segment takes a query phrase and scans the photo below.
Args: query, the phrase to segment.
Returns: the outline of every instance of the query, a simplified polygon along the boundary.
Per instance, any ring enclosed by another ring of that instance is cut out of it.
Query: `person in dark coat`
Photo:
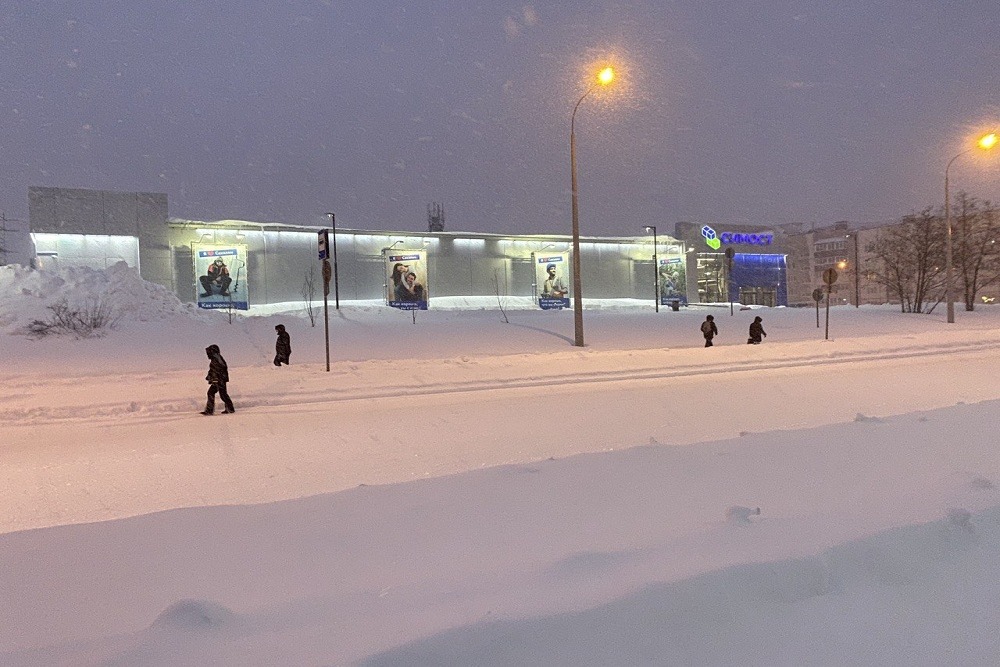
[[[758,315],[751,324],[749,328],[749,333],[748,344],[760,344],[762,341],[762,337],[766,337],[767,335],[762,326],[762,318]]]
[[[289,359],[291,351],[290,340],[290,336],[285,329],[284,325],[280,324],[275,326],[275,330],[277,333],[276,348],[276,355],[274,359],[274,365],[279,367],[283,363],[289,366],[290,362]]]
[[[718,334],[718,330],[714,320],[714,316],[710,315],[707,315],[706,320],[701,325],[701,331],[705,339],[705,347],[713,346],[713,337]]]
[[[215,396],[217,392],[225,405],[224,413],[234,413],[235,409],[226,388],[229,380],[227,363],[221,354],[219,346],[212,344],[205,349],[210,362],[209,368],[206,378],[210,385],[207,395],[207,401],[205,409],[201,414],[210,415],[214,413]]]

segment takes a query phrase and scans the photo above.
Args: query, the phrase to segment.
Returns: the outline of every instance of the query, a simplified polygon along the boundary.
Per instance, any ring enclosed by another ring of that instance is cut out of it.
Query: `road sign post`
[[[816,327],[819,328],[820,326],[819,303],[823,300],[824,296],[824,290],[821,288],[815,288],[812,293],[812,298],[814,299],[816,306]]]

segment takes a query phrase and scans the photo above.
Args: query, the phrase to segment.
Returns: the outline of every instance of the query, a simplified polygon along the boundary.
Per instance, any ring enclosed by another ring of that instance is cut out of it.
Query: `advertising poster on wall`
[[[544,255],[534,255],[535,279],[538,291],[538,302],[541,309],[561,309],[570,307],[569,290],[569,283],[570,265],[568,253],[553,253]]]
[[[429,294],[427,280],[427,250],[406,250],[392,251],[384,250],[384,254],[387,279],[386,284],[386,299],[389,306],[405,310],[428,310]]]
[[[682,304],[687,304],[686,289],[686,275],[684,259],[681,255],[672,257],[659,257],[659,277],[660,305],[669,305],[671,301],[678,301]]]
[[[211,309],[228,309],[249,310],[248,285],[246,267],[247,249],[246,245],[212,245],[194,244],[192,248],[196,284],[197,304],[200,308]]]

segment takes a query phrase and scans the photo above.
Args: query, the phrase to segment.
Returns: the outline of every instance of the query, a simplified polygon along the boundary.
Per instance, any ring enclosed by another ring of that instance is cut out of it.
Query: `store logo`
[[[734,245],[772,245],[774,236],[773,233],[754,233],[724,232],[718,235],[714,229],[708,225],[704,225],[701,230],[701,234],[706,240],[707,245],[716,250],[719,249],[722,243]]]
[[[721,242],[729,244],[758,245],[770,245],[773,241],[773,233],[745,233],[723,232],[721,235]]]
[[[707,225],[704,225],[701,230],[701,234],[706,240],[707,245],[708,245],[715,250],[719,249],[721,245],[721,241],[717,237],[715,230],[711,227]]]

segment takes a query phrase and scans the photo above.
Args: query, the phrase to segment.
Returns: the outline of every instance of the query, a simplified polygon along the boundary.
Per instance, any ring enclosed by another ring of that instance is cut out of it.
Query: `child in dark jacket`
[[[749,328],[749,337],[747,343],[750,344],[760,344],[762,341],[762,337],[766,337],[767,335],[762,326],[762,318],[758,315],[751,324]]]
[[[221,354],[219,346],[212,344],[205,349],[210,362],[206,380],[210,385],[207,395],[207,401],[205,409],[201,414],[210,415],[214,413],[215,397],[217,392],[225,405],[224,413],[234,413],[235,409],[226,388],[229,380],[227,363]]]
[[[713,346],[713,337],[718,334],[718,330],[714,320],[714,316],[710,315],[707,315],[706,320],[701,325],[701,331],[703,334],[705,341],[705,347]]]
[[[290,336],[286,331],[284,325],[280,324],[275,326],[275,330],[277,333],[276,348],[276,355],[273,362],[275,366],[279,366],[283,363],[288,365],[291,351],[290,340]]]

